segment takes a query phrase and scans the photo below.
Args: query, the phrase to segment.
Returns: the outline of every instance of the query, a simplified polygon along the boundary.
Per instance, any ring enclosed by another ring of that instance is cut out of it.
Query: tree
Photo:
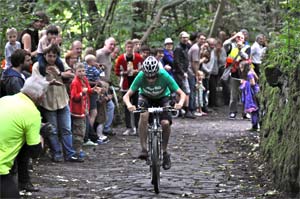
[[[221,21],[222,17],[223,11],[224,10],[226,1],[224,0],[220,0],[214,19],[214,20],[210,29],[210,32],[208,37],[216,36],[216,32],[218,27],[218,22]]]
[[[161,17],[164,11],[168,9],[176,7],[176,6],[181,4],[182,3],[186,1],[187,0],[177,0],[172,2],[171,2],[162,6],[158,11],[157,15],[156,15],[154,20],[153,22],[147,30],[141,39],[141,43],[142,43],[147,40],[148,37],[154,29],[158,27]]]

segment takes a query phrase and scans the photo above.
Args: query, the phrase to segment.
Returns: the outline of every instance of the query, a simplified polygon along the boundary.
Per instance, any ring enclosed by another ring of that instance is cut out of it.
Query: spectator
[[[104,66],[104,73],[105,75],[100,79],[108,83],[110,83],[112,64],[111,53],[114,51],[116,43],[115,39],[113,37],[109,37],[111,38],[106,39],[103,48],[97,50],[96,53],[97,63]],[[113,120],[114,116],[114,112],[115,106],[112,100],[112,95],[108,93],[105,97],[106,101],[107,119],[103,128],[103,133],[107,135],[114,135],[115,133],[114,134],[111,127]]]
[[[166,38],[164,42],[164,45],[165,47],[163,51],[164,55],[162,59],[162,62],[165,70],[173,77],[173,72],[172,70],[174,62],[174,58],[173,45],[173,40],[170,38]]]
[[[29,52],[23,49],[18,49],[11,55],[12,66],[4,71],[2,75],[1,82],[2,92],[3,96],[8,95],[13,95],[19,93],[24,85],[26,77],[22,74],[23,71],[28,69],[28,67],[32,64],[31,57]],[[29,162],[28,146],[24,144],[16,158],[15,164],[13,168],[11,173],[16,172],[18,173],[18,177],[19,189],[28,191],[32,192],[33,191],[39,191],[38,187],[34,186],[31,182],[29,172],[28,170]]]
[[[190,118],[194,119],[195,115],[190,111],[188,107],[189,105],[189,101],[190,89],[188,81],[188,67],[189,63],[188,54],[188,45],[189,35],[188,33],[183,31],[184,32],[181,32],[179,36],[180,42],[177,46],[174,51],[174,77],[177,83],[186,95],[186,99],[184,103],[185,115],[186,118]]]
[[[104,68],[100,66],[96,62],[96,58],[93,54],[89,54],[85,56],[86,66],[86,75],[89,82],[92,87],[98,86],[102,86],[102,81],[100,80],[100,76],[105,73],[104,72]],[[97,101],[99,100],[99,96],[98,93],[91,93],[93,94],[89,95],[90,99],[89,118],[90,125],[93,129],[95,123],[95,119],[96,119],[98,113],[97,110]],[[107,136],[101,134],[103,133],[101,132],[98,133],[98,138],[97,140],[98,144],[101,144],[107,141],[109,141],[108,140]]]
[[[59,45],[57,41],[57,37],[59,33],[58,30],[58,29],[55,25],[52,25],[48,26],[46,31],[46,35],[42,36],[43,37],[39,40],[37,52],[38,53],[37,57],[39,64],[40,71],[41,73],[45,73],[45,59],[43,55],[43,52],[50,48],[53,45],[55,45],[59,47]],[[63,68],[63,64],[59,56],[57,56],[55,63],[59,68]]]
[[[20,49],[21,47],[21,45],[19,41],[17,41],[17,30],[14,28],[8,28],[6,32],[7,39],[8,41],[5,46],[5,69],[9,68],[11,65],[11,56],[16,49]]]
[[[204,112],[203,112],[201,107],[203,107],[203,91],[207,90],[206,89],[203,85],[203,80],[205,77],[204,71],[198,70],[196,74],[196,81],[195,90],[196,88],[195,95],[195,101],[196,111],[195,115],[198,116],[203,116],[208,114]]]
[[[61,83],[61,85],[51,85],[47,91],[45,97],[41,103],[41,107],[40,109],[44,120],[52,124],[57,130],[60,135],[65,156],[65,161],[78,162],[82,162],[82,160],[78,158],[73,148],[72,141],[71,122],[71,118],[69,106],[69,97],[66,88],[63,84],[63,78],[73,78],[73,74],[68,66],[65,65],[64,68],[59,68],[55,65],[55,61],[59,53],[59,48],[55,45],[53,45],[43,53],[46,61],[45,74],[40,73],[40,68],[38,62],[34,64],[33,69],[33,74],[45,76],[47,80],[51,81],[55,80]],[[60,143],[56,143],[55,147],[52,152],[52,160],[55,162],[61,162],[63,159],[63,155]]]
[[[117,59],[115,66],[115,71],[116,75],[120,77],[120,84],[122,95],[124,96],[128,90],[139,71],[141,67],[143,60],[143,59],[139,54],[134,52],[133,49],[134,44],[131,40],[127,40],[125,44],[125,53],[119,56]],[[138,125],[139,118],[138,117],[134,117],[132,113],[129,112],[126,106],[124,106],[126,129],[123,135],[135,135],[136,133],[136,129]],[[138,98],[138,94],[137,93],[133,95],[132,95],[130,101],[135,105],[137,105]]]
[[[42,56],[44,51],[52,45],[58,45],[57,39],[59,32],[57,26],[53,25],[49,25],[46,30],[45,34],[43,35],[42,36],[39,40],[37,52],[38,54],[38,58]]]
[[[256,79],[256,75],[253,69],[251,69],[249,62],[246,61],[242,61],[239,66],[239,70],[241,71],[241,79],[242,77],[240,88],[242,92],[242,95],[241,100],[244,105],[244,111],[245,113],[249,113],[251,114],[251,118],[252,128],[248,130],[253,131],[259,131],[259,106],[257,96],[256,96],[259,91],[259,87],[255,80]]]
[[[65,54],[65,61],[68,66],[73,70],[74,67],[77,62],[77,54],[70,50]]]
[[[149,55],[150,57],[151,51],[150,49],[149,46],[145,45],[144,44],[141,48],[140,54],[144,61]]]
[[[227,35],[225,31],[219,31],[218,35],[218,39],[222,42],[222,45],[224,41],[227,40],[228,36],[227,38]]]
[[[82,62],[82,49],[83,49],[81,41],[77,40],[76,40],[72,43],[71,47],[71,51],[73,51],[73,52],[77,57],[77,62]]]
[[[205,57],[201,57],[201,60],[200,57],[200,53],[201,45],[203,44],[203,40],[201,39],[205,36],[203,34],[199,33],[197,36],[197,42],[191,46],[191,47],[188,52],[188,58],[189,62],[188,69],[188,81],[190,89],[189,103],[188,108],[189,106],[189,111],[194,113],[196,110],[195,94],[196,88],[195,89],[196,81],[196,75],[199,69],[200,64],[201,64],[208,61],[209,60]]]
[[[136,38],[132,40],[134,46],[133,47],[133,52],[136,53],[140,53],[141,49],[141,43],[139,39]]]
[[[11,55],[12,61],[12,67],[11,67],[7,69],[2,73],[1,80],[1,96],[12,95],[13,95],[19,92],[23,86],[25,81],[25,77],[22,73],[23,70],[27,68],[32,63],[31,61],[31,57],[29,52],[24,50],[25,49],[18,49]]]
[[[112,53],[111,52],[111,57],[112,61],[116,61],[114,60],[117,59],[118,55],[119,57],[120,51],[120,47],[118,46],[117,45]]]
[[[35,16],[35,20],[30,24],[28,28],[21,32],[20,36],[18,39],[18,40],[21,44],[21,48],[26,50],[31,53],[31,57],[33,61],[33,64],[36,60],[37,61],[37,50],[39,39],[39,33],[38,31],[42,29],[49,23],[49,19],[45,13],[43,12],[38,12],[33,16]]]
[[[226,52],[229,53],[229,54],[226,60],[226,67],[230,67],[231,75],[229,81],[230,93],[230,97],[229,112],[230,110],[229,118],[231,119],[235,119],[236,117],[237,111],[237,107],[239,92],[239,88],[240,84],[239,80],[240,76],[238,72],[238,67],[240,62],[243,61],[249,61],[251,52],[251,49],[249,45],[244,44],[244,34],[240,32],[237,33],[237,34],[225,41],[223,45],[225,49],[229,50],[231,50]]]
[[[72,125],[73,135],[73,142],[74,148],[78,155],[78,159],[84,161],[84,153],[82,150],[82,145],[84,140],[84,136],[86,131],[86,116],[89,112],[89,96],[93,93],[100,93],[100,88],[95,86],[93,89],[90,86],[88,80],[85,76],[85,66],[81,63],[77,63],[75,66],[75,77],[72,82],[71,85],[70,108]]]
[[[262,62],[262,58],[265,53],[267,47],[265,45],[264,35],[262,34],[260,34],[256,36],[256,38],[255,42],[251,47],[251,59],[254,66],[254,70],[258,77],[260,76],[260,65]]]
[[[210,60],[209,64],[210,64],[209,68],[212,70],[210,70],[209,81],[209,98],[208,103],[209,107],[216,107],[217,105],[217,88],[219,77],[219,69],[225,65],[226,61],[226,57],[227,57],[225,49],[223,47],[221,40],[216,40],[213,38],[211,38],[211,42],[212,42],[214,47],[212,49],[212,44],[211,46],[212,50],[211,51]]]
[[[162,61],[162,59],[164,55],[164,49],[162,48],[156,48],[154,49],[154,53],[153,55],[156,59],[158,62],[158,64],[160,68],[164,68]]]
[[[13,177],[10,173],[15,159],[24,144],[26,144],[29,155],[34,158],[40,154],[41,150],[41,138],[39,133],[41,125],[41,117],[36,105],[38,105],[45,93],[49,83],[39,76],[35,75],[27,79],[20,93],[11,96],[7,96],[0,99],[0,107],[1,111],[0,118],[0,149],[1,153],[0,158],[0,198],[20,198],[18,189]]]

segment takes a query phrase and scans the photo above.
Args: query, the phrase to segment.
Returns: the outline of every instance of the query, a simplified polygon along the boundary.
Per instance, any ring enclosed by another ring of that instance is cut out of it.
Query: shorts
[[[96,93],[92,93],[90,96],[90,110],[96,109],[97,108],[97,104],[98,94]]]
[[[138,107],[148,108],[149,107],[161,107],[170,106],[170,98],[171,97],[167,96],[157,99],[152,99],[143,95],[139,94],[138,99]],[[163,112],[160,116],[160,121],[163,120],[168,120],[170,123],[171,126],[172,122],[172,117],[170,112]],[[150,115],[149,120],[151,116],[152,115]]]

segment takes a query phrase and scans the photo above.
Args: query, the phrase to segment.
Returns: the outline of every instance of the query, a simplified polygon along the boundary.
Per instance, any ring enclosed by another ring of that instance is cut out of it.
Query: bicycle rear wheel
[[[155,193],[159,194],[160,180],[160,166],[159,149],[159,141],[157,135],[153,135],[152,140],[151,160],[152,164],[152,182],[154,187]]]

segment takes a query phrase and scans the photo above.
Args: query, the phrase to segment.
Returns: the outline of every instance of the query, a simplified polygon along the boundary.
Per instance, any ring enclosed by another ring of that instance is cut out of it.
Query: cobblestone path
[[[226,140],[241,140],[248,132],[244,131],[251,126],[250,121],[241,119],[233,120],[228,120],[224,110],[226,108],[219,108],[211,113],[207,116],[200,117],[194,120],[177,118],[173,120],[172,133],[169,146],[169,150],[171,154],[172,168],[166,171],[162,169],[161,176],[161,193],[157,195],[154,191],[150,181],[149,167],[143,161],[136,158],[139,151],[138,136],[122,136],[122,128],[115,128],[117,135],[112,137],[110,142],[106,144],[93,147],[86,147],[85,149],[88,154],[88,159],[83,163],[53,163],[46,158],[41,158],[38,163],[34,166],[34,171],[32,175],[32,182],[36,184],[41,188],[41,192],[33,193],[29,198],[126,198],[130,199],[135,198],[245,198],[264,198],[263,194],[267,191],[268,187],[256,185],[260,180],[253,173],[257,168],[247,164],[252,164],[250,160],[239,158],[240,166],[235,166],[236,161],[235,158],[239,152],[229,146],[232,144],[227,144],[228,148],[224,148],[223,141],[226,145]],[[249,181],[249,175],[253,175],[254,179]],[[220,148],[222,148],[223,153],[220,153]],[[233,173],[236,168],[237,172]]]

